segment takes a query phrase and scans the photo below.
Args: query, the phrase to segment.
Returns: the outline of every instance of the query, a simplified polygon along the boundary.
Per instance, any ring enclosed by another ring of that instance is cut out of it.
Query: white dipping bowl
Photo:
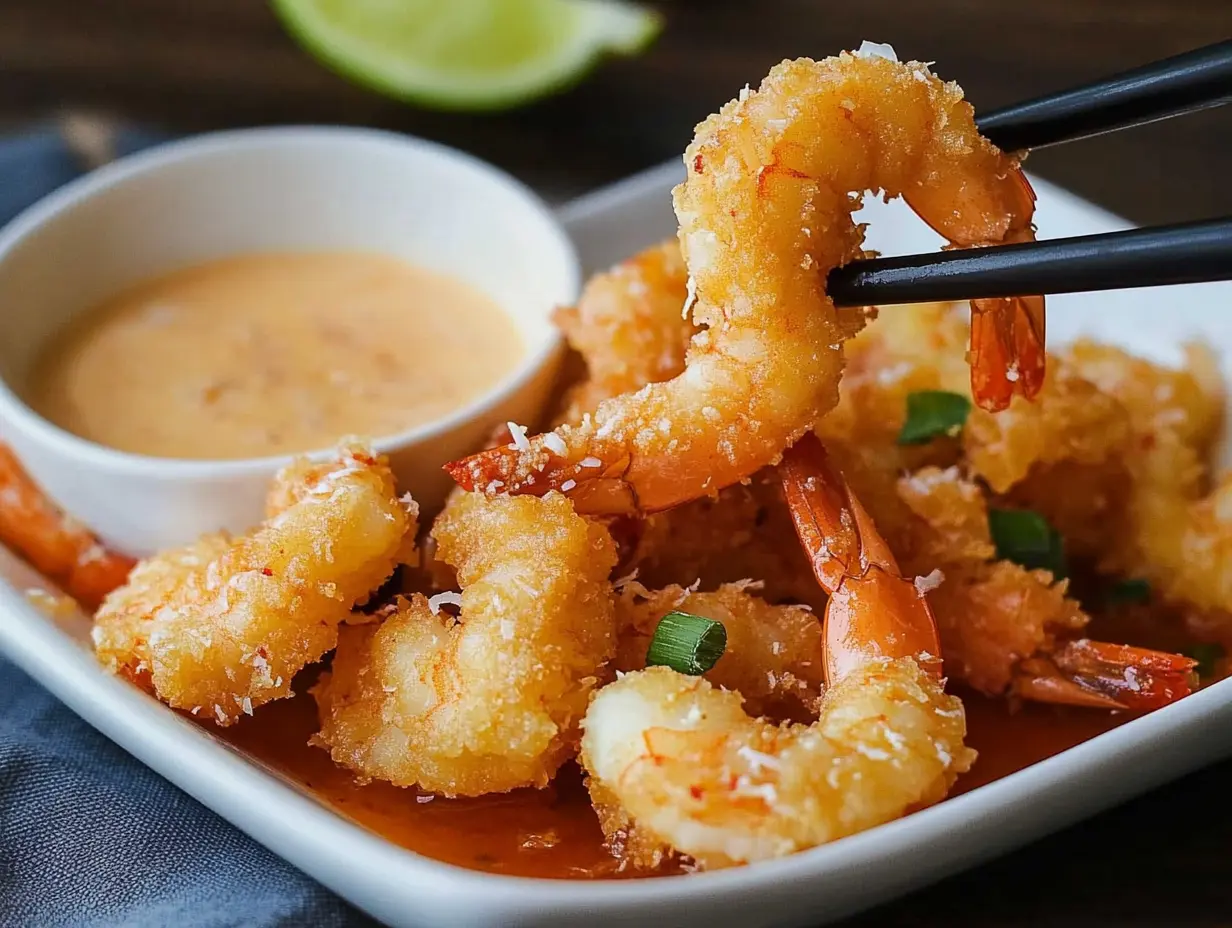
[[[441,465],[479,447],[501,421],[536,422],[550,393],[562,353],[549,313],[577,297],[580,270],[570,239],[541,199],[506,174],[468,155],[422,140],[370,130],[299,127],[257,129],[206,135],[168,144],[115,162],[60,189],[14,219],[0,235],[0,439],[10,444],[50,497],[119,551],[139,556],[191,541],[207,531],[243,531],[260,520],[270,479],[290,456],[221,461],[166,459],[118,451],[72,435],[37,415],[20,397],[43,345],[77,315],[136,282],[211,260],[244,253],[343,250],[378,251],[456,277],[486,293],[508,312],[523,336],[525,354],[513,372],[469,404],[444,418],[391,436],[372,436],[379,451],[389,455],[401,483],[429,510],[440,504],[451,483]],[[407,365],[432,346],[405,345]]]

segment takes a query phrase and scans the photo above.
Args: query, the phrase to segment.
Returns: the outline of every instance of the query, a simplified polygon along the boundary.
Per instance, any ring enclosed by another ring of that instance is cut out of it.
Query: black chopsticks
[[[1097,82],[1014,105],[977,117],[976,124],[982,134],[1004,151],[1035,149],[1092,136],[1224,104],[1232,98],[1232,40],[1227,40],[1107,78]]]
[[[853,262],[828,274],[827,292],[839,306],[912,303],[1146,287],[1232,279],[1232,218],[1048,241]],[[1057,144],[1215,106],[1232,101],[1232,39],[1180,55],[1088,85],[1008,107],[976,119],[981,132],[1004,150],[1022,150]]]
[[[1232,278],[1232,219],[1219,219],[1168,226],[1013,245],[853,262],[830,273],[826,292],[838,306],[850,306],[993,298],[1029,294],[1057,294],[1190,283]]]

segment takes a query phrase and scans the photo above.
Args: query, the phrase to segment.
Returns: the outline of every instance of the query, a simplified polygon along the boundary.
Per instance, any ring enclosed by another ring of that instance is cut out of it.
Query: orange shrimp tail
[[[628,455],[622,455],[614,462],[600,462],[598,458],[588,458],[575,462],[539,448],[537,440],[531,452],[521,452],[506,445],[488,449],[446,464],[443,468],[460,487],[469,492],[482,492],[488,495],[529,495],[541,497],[553,490],[561,492],[570,498],[578,512],[588,515],[630,515],[640,512],[637,496],[632,487],[623,477],[629,463]]]
[[[124,583],[135,561],[104,549],[89,532],[68,520],[46,497],[28,475],[11,450],[0,443],[0,542],[10,548],[87,608],[94,610],[108,593]]]
[[[797,534],[809,558],[818,582],[830,595],[825,614],[825,673],[829,684],[873,660],[913,656],[934,673],[940,673],[940,645],[936,624],[927,602],[911,582],[902,577],[892,552],[815,435],[810,432],[785,453],[779,471]]]
[[[1044,299],[1041,295],[1001,299],[972,300],[970,371],[973,397],[982,409],[997,411],[1007,408],[1016,393],[1032,400],[1043,386],[1046,364]]]
[[[1045,344],[1045,301],[1043,296],[1019,296],[1010,298],[971,300],[971,386],[974,399],[981,408],[994,412],[1007,408],[1016,393],[1032,400],[1043,386],[1046,363]],[[978,242],[984,245],[1003,245],[1034,241],[1035,231],[1031,222],[1037,197],[1024,172],[1016,165],[999,189],[1010,224],[999,240]]]
[[[1196,661],[1182,655],[1122,645],[1082,639],[1065,643],[1049,655],[1031,658],[1021,663],[1012,689],[1018,696],[1033,701],[1114,709],[1147,710],[1162,707],[1190,694],[1196,685]]]

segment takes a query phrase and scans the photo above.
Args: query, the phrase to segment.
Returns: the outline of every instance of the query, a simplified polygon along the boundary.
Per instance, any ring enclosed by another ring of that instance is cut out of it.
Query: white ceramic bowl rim
[[[206,133],[164,143],[117,160],[65,184],[19,213],[0,230],[0,261],[15,246],[61,212],[150,170],[224,151],[231,152],[275,142],[353,139],[359,141],[392,143],[412,149],[434,153],[483,174],[524,201],[525,208],[543,222],[544,231],[561,251],[574,258],[569,287],[576,294],[581,283],[574,245],[547,204],[524,183],[478,157],[435,142],[390,131],[355,127],[302,125],[252,128]],[[303,453],[216,460],[165,458],[122,451],[79,437],[39,415],[0,377],[0,420],[7,420],[65,456],[72,456],[84,467],[161,480],[189,480],[274,470],[301,456],[315,457],[328,454],[330,449],[322,448]],[[561,336],[554,330],[545,334],[542,345],[524,355],[515,369],[473,400],[445,416],[397,433],[373,438],[373,447],[380,453],[435,438],[482,414],[523,387],[561,346]]]

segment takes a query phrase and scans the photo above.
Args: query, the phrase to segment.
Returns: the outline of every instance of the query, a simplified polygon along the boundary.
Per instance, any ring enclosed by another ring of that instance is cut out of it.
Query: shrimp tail
[[[1028,399],[1034,398],[1043,386],[1046,365],[1044,301],[1042,297],[1030,296],[1001,299],[972,300],[970,369],[973,397],[981,408],[995,412],[1007,408],[1016,393]]]
[[[590,454],[577,460],[554,452],[546,446],[553,432],[528,439],[529,449],[520,450],[513,445],[503,444],[445,464],[443,468],[462,489],[487,495],[523,495],[541,497],[552,491],[560,492],[570,499],[578,512],[588,515],[630,515],[640,512],[639,501],[631,484],[623,478],[629,464],[629,455],[620,455],[606,461]]]
[[[87,530],[66,516],[50,501],[29,476],[11,449],[0,443],[0,544],[6,544],[86,608],[93,610],[113,590],[124,584],[135,563],[131,558],[108,550]]]
[[[799,537],[821,586],[831,595],[825,612],[826,678],[832,683],[861,665],[888,658],[911,657],[935,672],[939,672],[940,645],[936,623],[926,600],[901,573],[889,547],[839,471],[832,465],[821,441],[810,432],[785,453],[780,468],[786,499]]]
[[[1047,655],[1033,657],[1020,663],[1013,688],[1016,695],[1033,701],[1115,709],[1146,710],[1162,707],[1190,694],[1196,686],[1196,661],[1183,655],[1085,639],[1065,643]]]
[[[1032,400],[1043,387],[1046,364],[1045,339],[1045,301],[1043,296],[1018,296],[1008,298],[971,300],[971,349],[970,364],[972,395],[982,409],[994,412],[1008,408],[1015,393]],[[1019,224],[1011,228],[997,244],[1011,244],[1035,240],[1034,229],[1030,222],[1036,199],[1035,193],[1021,168],[1016,167],[1007,178],[1006,194],[1012,201],[1010,215],[1018,217]]]

